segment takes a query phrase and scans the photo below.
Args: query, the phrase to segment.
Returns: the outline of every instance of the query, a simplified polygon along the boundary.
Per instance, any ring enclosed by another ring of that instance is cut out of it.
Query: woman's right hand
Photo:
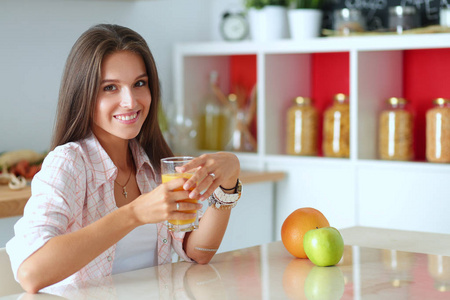
[[[185,199],[189,199],[189,191],[183,190],[183,186],[187,179],[183,178],[177,178],[162,184],[149,193],[143,194],[129,204],[131,206],[137,221],[139,225],[154,223],[158,223],[170,219],[187,220],[195,217],[197,213],[188,213],[182,211],[191,210],[197,210],[202,208],[202,204],[186,202],[179,202],[179,210],[177,210],[177,202]]]

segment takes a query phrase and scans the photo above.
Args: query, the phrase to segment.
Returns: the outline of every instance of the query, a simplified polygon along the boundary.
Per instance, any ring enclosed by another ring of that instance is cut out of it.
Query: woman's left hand
[[[196,169],[193,176],[182,186],[186,190],[193,189],[188,196],[192,199],[197,199],[200,201],[206,200],[214,191],[220,185],[225,188],[233,188],[236,184],[240,171],[240,164],[238,158],[234,154],[227,152],[217,152],[219,153],[205,154],[198,157],[181,167],[177,168],[178,171],[183,172],[187,172],[191,170]],[[200,195],[200,193],[205,190],[207,191]]]

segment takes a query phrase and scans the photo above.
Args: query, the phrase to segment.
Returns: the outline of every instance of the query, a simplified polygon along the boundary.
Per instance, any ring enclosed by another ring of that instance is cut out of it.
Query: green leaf
[[[271,5],[277,5],[281,6],[286,7],[289,5],[289,1],[291,0],[245,0],[245,6],[248,10],[250,8],[261,9],[266,6]]]

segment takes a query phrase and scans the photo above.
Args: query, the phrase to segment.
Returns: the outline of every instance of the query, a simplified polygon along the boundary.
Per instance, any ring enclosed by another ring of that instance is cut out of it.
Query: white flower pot
[[[322,11],[318,9],[292,9],[288,11],[289,28],[292,39],[297,40],[312,38],[320,36],[321,27],[322,23]]]
[[[248,13],[250,26],[250,33],[252,40],[257,41],[268,41],[280,39],[288,38],[288,32],[287,9],[281,6],[266,6],[261,9],[255,9],[251,8]]]

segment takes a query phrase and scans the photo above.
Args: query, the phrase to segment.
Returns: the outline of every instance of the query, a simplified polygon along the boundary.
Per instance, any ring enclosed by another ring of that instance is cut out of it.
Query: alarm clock
[[[243,40],[248,37],[249,31],[249,25],[244,13],[239,13],[227,12],[223,14],[222,20],[220,26],[220,31],[223,38],[228,41],[239,41]]]

